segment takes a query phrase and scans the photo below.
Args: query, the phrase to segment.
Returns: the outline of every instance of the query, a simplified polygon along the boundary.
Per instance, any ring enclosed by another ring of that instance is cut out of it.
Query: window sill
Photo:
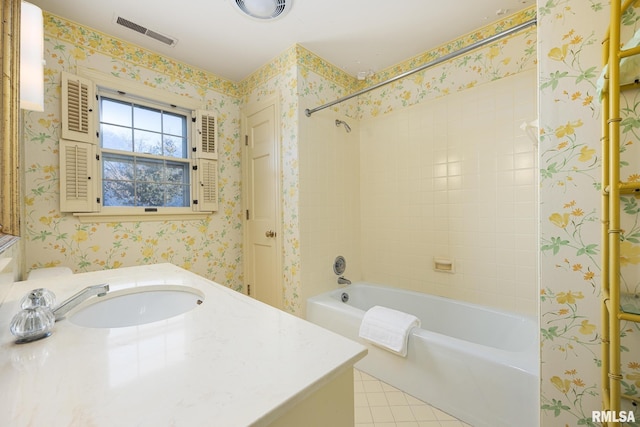
[[[77,217],[81,223],[100,223],[123,222],[146,222],[157,221],[155,222],[170,221],[202,220],[213,214],[213,212],[181,212],[177,213],[163,212],[137,212],[133,213],[121,212],[101,212],[97,213],[72,213]]]

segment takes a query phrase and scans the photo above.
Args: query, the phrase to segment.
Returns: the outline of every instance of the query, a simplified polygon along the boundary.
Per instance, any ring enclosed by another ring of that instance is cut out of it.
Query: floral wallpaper
[[[281,189],[283,196],[281,207],[283,215],[282,221],[284,290],[283,305],[284,310],[300,315],[304,315],[304,300],[303,283],[310,277],[303,272],[314,270],[312,265],[325,259],[303,258],[303,246],[301,235],[303,229],[313,228],[314,219],[302,216],[300,210],[301,200],[301,152],[309,142],[305,135],[305,127],[310,121],[304,114],[304,108],[312,107],[345,95],[347,91],[344,87],[353,88],[356,80],[301,46],[295,45],[242,82],[244,105],[261,101],[276,94],[280,101],[281,125],[280,129],[281,139],[280,149],[282,170],[281,181]],[[318,174],[324,175],[326,171],[312,170],[308,168],[304,171],[306,176]],[[355,112],[354,106],[345,105],[335,108],[341,110],[348,108]],[[329,220],[326,214],[321,221]],[[303,259],[306,267],[303,271]]]
[[[592,426],[591,411],[600,409],[600,221],[600,108],[595,85],[601,69],[601,40],[608,24],[608,1],[549,0],[404,63],[377,73],[373,80],[361,84],[300,46],[294,46],[239,84],[143,50],[96,31],[45,13],[46,105],[44,113],[25,113],[23,236],[27,269],[63,265],[79,272],[147,263],[171,262],[240,291],[243,287],[242,273],[239,118],[241,106],[279,92],[282,123],[281,132],[285,285],[285,310],[298,314],[302,305],[300,249],[299,174],[300,116],[305,108],[323,104],[360,87],[390,77],[476,40],[537,16],[538,25],[495,44],[413,76],[333,110],[354,118],[374,117],[419,103],[423,99],[441,96],[538,66],[539,81],[539,158],[541,390],[541,426]],[[74,71],[81,65],[198,100],[218,114],[221,140],[220,183],[220,212],[200,221],[127,222],[84,224],[58,210],[58,142],[60,131],[60,70]],[[640,246],[637,199],[628,195],[622,200],[625,216],[622,250],[624,283],[628,291],[637,291]],[[639,179],[634,167],[639,149],[637,92],[631,92],[624,100],[622,177],[632,181]],[[627,324],[623,330],[623,387],[626,392],[637,396],[640,379],[640,349],[638,325]],[[623,16],[627,36],[637,30],[640,16],[635,9]]]
[[[46,108],[44,113],[27,112],[25,118],[25,165],[24,224],[26,269],[59,266],[67,266],[78,272],[162,262],[170,262],[243,292],[242,258],[241,174],[240,167],[241,159],[239,118],[241,105],[261,100],[276,93],[280,95],[283,202],[284,309],[294,313],[300,312],[300,267],[298,209],[298,152],[297,147],[298,95],[310,88],[297,88],[298,75],[303,72],[298,63],[303,64],[329,80],[329,85],[341,94],[345,91],[340,85],[352,87],[356,80],[300,46],[294,46],[241,82],[235,83],[145,50],[94,30],[45,12]],[[203,107],[217,112],[222,151],[219,159],[220,211],[204,220],[190,221],[80,223],[74,216],[59,213],[58,141],[60,133],[60,71],[74,72],[78,67],[93,68],[120,78],[127,79],[202,101]]]
[[[476,85],[506,77],[534,67],[536,63],[536,29],[535,25],[482,48],[474,50],[438,65],[395,82],[388,86],[364,95],[359,103],[359,116],[365,118],[378,116],[397,109],[411,106],[425,100],[446,95],[458,91],[462,91]],[[370,84],[385,80],[472,44],[483,38],[499,33],[509,28],[535,19],[535,8],[529,8],[471,34],[385,70],[375,73]]]
[[[283,309],[292,313],[298,313],[300,309],[300,243],[298,206],[299,190],[298,129],[297,125],[298,119],[297,67],[296,63],[299,47],[293,46],[269,64],[244,80],[245,95],[243,99],[243,105],[259,102],[274,95],[279,99],[280,124],[281,188],[282,195],[281,206],[282,217],[281,224],[283,247],[282,259],[283,267]]]
[[[540,260],[541,394],[541,421],[544,426],[565,426],[594,425],[591,412],[602,409],[600,375],[602,356],[600,350],[600,292],[601,272],[600,217],[601,167],[600,134],[601,107],[596,89],[596,81],[601,71],[601,44],[610,19],[608,2],[563,0],[542,3],[538,9],[539,30],[540,174]],[[636,197],[622,197],[624,229],[621,256],[623,282],[628,291],[637,292],[638,274],[638,211]],[[623,123],[621,154],[621,179],[637,180],[637,92],[632,92],[623,99]],[[623,391],[638,397],[640,362],[640,345],[638,324],[623,324],[622,345]],[[621,20],[627,39],[638,27],[638,10],[632,10]],[[623,401],[623,409],[632,410],[628,402]]]
[[[24,168],[23,233],[25,244],[25,260],[27,271],[39,267],[66,266],[77,272],[114,268],[143,264],[170,262],[238,290],[242,290],[241,225],[239,115],[238,85],[125,43],[109,36],[49,14],[45,14],[45,112],[26,112],[24,124]],[[220,211],[202,220],[147,222],[81,223],[73,216],[59,212],[59,179],[58,142],[60,135],[60,73],[64,70],[74,73],[78,67],[92,68],[122,78],[200,101],[203,108],[215,111],[218,118],[220,145],[219,175],[220,189]]]
[[[538,19],[537,28],[528,30],[496,44],[361,97],[356,114],[358,118],[377,117],[398,109],[408,107],[430,97],[445,96],[449,93],[519,72],[537,64],[539,76],[539,107],[540,133],[539,137],[540,275],[541,404],[541,426],[567,426],[598,425],[591,420],[591,412],[602,408],[600,392],[600,233],[600,107],[596,92],[596,81],[601,69],[601,40],[608,24],[608,6],[605,2],[564,0],[544,2],[533,13]],[[639,252],[637,199],[629,196],[622,199],[625,229],[622,246],[623,282],[628,291],[637,293]],[[623,102],[623,178],[634,182],[639,179],[633,166],[638,158],[637,122],[637,93],[631,93]],[[638,325],[629,323],[623,327],[623,392],[637,397],[640,374]],[[638,12],[634,10],[622,17],[629,36],[638,28]],[[532,17],[532,10],[511,18],[513,23],[526,21]],[[399,67],[381,73],[381,79],[406,69]],[[623,409],[632,409],[625,400]]]

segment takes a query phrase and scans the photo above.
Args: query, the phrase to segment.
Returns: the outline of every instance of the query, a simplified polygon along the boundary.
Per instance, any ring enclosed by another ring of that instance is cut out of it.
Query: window
[[[217,210],[217,130],[215,118],[206,111],[184,108],[159,100],[115,90],[103,85],[96,87],[93,81],[63,72],[62,84],[63,138],[60,142],[61,186],[61,212],[89,213],[105,215],[180,214],[191,212],[212,212]]]
[[[161,206],[190,207],[190,200],[189,158],[187,149],[188,133],[186,114],[168,112],[161,109],[103,96],[99,96],[100,128],[100,143],[102,151],[102,186],[104,206],[131,206],[156,207]]]

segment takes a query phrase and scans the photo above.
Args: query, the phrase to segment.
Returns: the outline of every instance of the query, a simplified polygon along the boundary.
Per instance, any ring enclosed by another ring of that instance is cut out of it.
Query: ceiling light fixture
[[[245,15],[251,17],[251,18],[265,21],[278,19],[282,17],[291,10],[292,0],[230,0],[234,7]]]

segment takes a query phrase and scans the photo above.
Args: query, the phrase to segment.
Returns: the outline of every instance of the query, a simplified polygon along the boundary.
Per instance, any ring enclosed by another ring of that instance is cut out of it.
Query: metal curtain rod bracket
[[[305,115],[309,117],[316,112],[361,95],[401,79],[413,74],[444,62],[478,48],[510,35],[521,30],[537,24],[537,19],[534,18],[530,20],[497,34],[491,36],[487,38],[476,42],[461,49],[438,58],[422,65],[414,69],[405,72],[389,79],[353,93],[347,96],[338,99],[315,108],[305,110]]]

